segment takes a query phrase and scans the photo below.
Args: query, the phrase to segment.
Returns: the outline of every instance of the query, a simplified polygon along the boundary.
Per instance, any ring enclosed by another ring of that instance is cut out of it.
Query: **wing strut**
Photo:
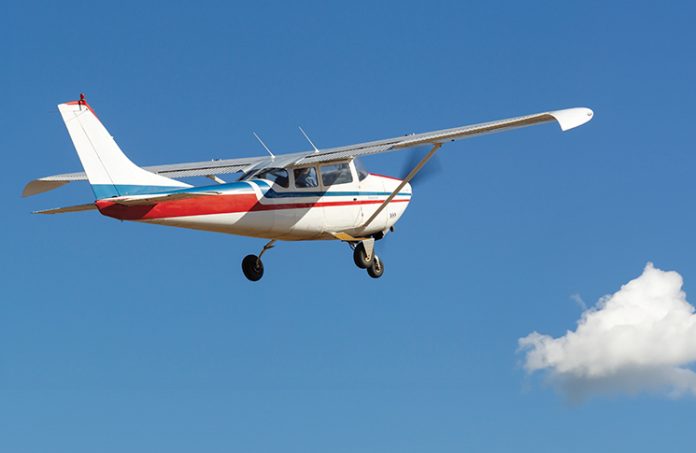
[[[397,187],[377,209],[362,226],[362,228],[366,228],[382,211],[403,188],[421,169],[442,145],[441,143],[435,143],[431,149],[408,174]]]

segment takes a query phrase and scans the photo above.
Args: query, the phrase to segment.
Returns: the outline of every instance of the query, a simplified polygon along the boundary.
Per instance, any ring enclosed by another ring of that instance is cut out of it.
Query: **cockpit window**
[[[355,165],[358,178],[361,181],[365,179],[369,174],[369,173],[365,168],[361,161],[358,159],[354,159],[354,163]]]
[[[295,187],[300,188],[312,188],[318,186],[318,181],[315,167],[307,167],[305,168],[300,168],[294,169]]]
[[[289,179],[287,170],[282,168],[268,168],[257,172],[254,176],[255,179],[264,179],[272,182],[284,188],[289,188]]]
[[[320,167],[322,179],[324,186],[329,186],[337,184],[349,183],[352,182],[352,174],[348,163],[341,163],[335,164],[324,165]]]

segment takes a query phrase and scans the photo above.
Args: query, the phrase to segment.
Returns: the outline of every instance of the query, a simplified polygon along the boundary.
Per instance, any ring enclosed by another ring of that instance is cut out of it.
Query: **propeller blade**
[[[410,183],[413,187],[434,176],[442,170],[442,165],[439,159],[439,155],[435,154],[411,180]],[[406,159],[405,159],[401,174],[401,178],[404,179],[410,172],[431,149],[431,146],[419,146],[411,149]]]

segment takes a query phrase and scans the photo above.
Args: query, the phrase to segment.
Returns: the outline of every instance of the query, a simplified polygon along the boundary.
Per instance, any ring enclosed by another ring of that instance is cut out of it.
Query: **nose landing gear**
[[[370,266],[373,259],[372,252],[369,255],[363,242],[359,242],[354,247],[353,252],[353,256],[354,262],[358,268],[362,269],[366,269]]]
[[[370,238],[359,242],[351,242],[349,243],[353,249],[353,258],[357,267],[361,269],[366,269],[368,274],[373,278],[377,278],[381,277],[384,271],[384,265],[382,261],[378,256],[374,254],[374,239]]]

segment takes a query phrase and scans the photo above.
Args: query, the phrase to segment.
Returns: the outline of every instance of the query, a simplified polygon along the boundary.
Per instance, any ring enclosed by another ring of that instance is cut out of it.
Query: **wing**
[[[474,136],[493,133],[556,121],[564,131],[577,127],[591,120],[593,116],[592,110],[585,108],[573,108],[540,113],[442,130],[409,135],[340,147],[282,155],[186,163],[143,167],[148,171],[173,178],[197,176],[209,176],[235,173],[239,171],[247,172],[255,168],[270,167],[285,167],[299,164],[327,162],[374,154],[401,150],[425,144],[441,144]],[[85,173],[70,173],[39,178],[28,183],[24,188],[23,196],[29,196],[55,189],[70,182],[87,179]]]
[[[558,122],[562,130],[566,131],[584,124],[592,119],[593,111],[587,108],[571,108],[562,110],[552,111],[488,122],[429,132],[407,135],[394,138],[323,150],[318,153],[307,152],[306,156],[296,163],[311,163],[324,162],[385,152],[396,151],[427,144],[442,144],[475,136],[505,131],[554,121]]]

